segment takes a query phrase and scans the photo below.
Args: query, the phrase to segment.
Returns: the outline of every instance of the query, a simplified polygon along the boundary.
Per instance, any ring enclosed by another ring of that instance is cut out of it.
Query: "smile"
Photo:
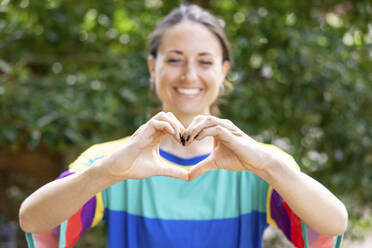
[[[199,88],[186,88],[176,87],[175,89],[177,93],[181,94],[182,95],[191,97],[196,96],[203,90]]]

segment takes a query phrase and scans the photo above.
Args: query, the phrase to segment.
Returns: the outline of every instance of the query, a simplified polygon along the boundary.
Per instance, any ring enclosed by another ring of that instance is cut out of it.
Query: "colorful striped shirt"
[[[212,170],[189,182],[174,178],[160,176],[137,180],[125,180],[111,186],[99,193],[85,204],[72,216],[52,230],[43,234],[37,234],[25,233],[30,248],[50,247],[57,247],[61,248],[72,247],[85,231],[94,226],[103,219],[107,225],[107,246],[111,248],[170,247],[255,247],[263,247],[263,231],[270,225],[281,229],[289,241],[296,247],[317,248],[330,248],[341,247],[342,236],[332,237],[321,236],[313,230],[292,211],[288,205],[278,193],[263,180],[251,172],[243,171],[236,172],[224,170]],[[61,174],[60,178],[79,172],[87,168],[96,161],[111,153],[126,141],[122,139],[92,146],[70,165],[68,171]],[[175,166],[180,166],[187,169],[206,158],[209,154],[185,159],[160,149],[160,155],[163,161]],[[288,162],[288,166],[299,167],[291,156],[283,152],[284,157]],[[271,145],[265,145],[271,149],[279,149]]]

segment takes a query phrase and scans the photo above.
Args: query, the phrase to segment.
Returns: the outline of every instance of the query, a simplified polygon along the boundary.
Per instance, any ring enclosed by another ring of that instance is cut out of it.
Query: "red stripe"
[[[76,242],[79,238],[82,231],[82,227],[81,218],[80,216],[82,211],[82,208],[80,208],[74,215],[69,218],[67,222],[66,235],[66,248],[72,247]]]
[[[290,220],[290,235],[292,244],[297,248],[303,248],[305,247],[304,240],[302,236],[302,232],[301,219],[293,212],[285,201],[282,202],[286,210]]]
[[[310,248],[332,248],[333,246],[333,237],[325,236],[319,236],[319,237],[315,242],[310,245]]]

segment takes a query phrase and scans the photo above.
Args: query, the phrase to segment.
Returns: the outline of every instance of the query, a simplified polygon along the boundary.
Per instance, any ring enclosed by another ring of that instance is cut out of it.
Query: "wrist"
[[[102,190],[124,179],[117,177],[116,177],[109,173],[109,166],[110,162],[105,158],[95,161],[91,167],[86,171],[86,173],[90,174],[88,175],[90,179],[91,180],[98,184],[100,189]]]
[[[274,146],[265,147],[267,155],[263,168],[257,175],[258,175],[270,184],[274,185],[286,178],[292,178],[296,176],[300,171],[298,166],[294,159],[290,155],[286,153]]]
[[[103,159],[98,160],[94,163],[94,167],[96,167],[96,172],[98,176],[108,184],[112,185],[123,180],[130,179],[126,175],[126,173],[131,166],[138,155],[139,150],[137,146],[129,138],[123,145],[119,147],[113,152],[107,155]]]

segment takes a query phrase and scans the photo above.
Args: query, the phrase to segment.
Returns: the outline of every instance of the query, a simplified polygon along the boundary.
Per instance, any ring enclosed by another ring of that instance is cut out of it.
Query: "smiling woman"
[[[170,112],[185,119],[191,120],[193,116],[200,114],[210,114],[210,107],[216,100],[219,94],[219,90],[222,86],[229,67],[229,60],[222,61],[223,52],[219,41],[215,35],[201,24],[190,21],[183,21],[178,24],[169,28],[164,32],[161,45],[159,46],[155,59],[152,54],[148,59],[149,70],[153,79],[151,80],[155,85],[156,92],[162,103],[163,111]]]
[[[262,235],[268,225],[277,226],[296,247],[340,247],[343,233],[347,225],[347,213],[343,204],[330,192],[318,182],[300,171],[299,167],[292,157],[274,146],[258,143],[229,120],[214,116],[211,109],[221,93],[230,64],[230,54],[228,42],[219,21],[208,12],[194,5],[179,7],[169,14],[150,36],[150,52],[148,63],[152,84],[162,104],[162,110],[141,126],[129,137],[93,146],[81,155],[59,179],[42,187],[24,201],[20,210],[20,223],[27,236],[29,247],[71,247],[84,232],[104,218],[108,226],[108,247],[262,247]]]
[[[215,68],[216,64],[221,70],[221,65],[223,65],[222,71],[225,77],[230,65],[231,58],[230,45],[224,30],[221,24],[223,21],[194,5],[195,6],[183,6],[173,11],[160,22],[155,30],[150,34],[149,39],[150,55],[148,63],[150,63],[158,57],[162,46],[169,54],[168,63],[182,65],[187,65],[187,55],[182,51],[167,46],[164,41],[164,34],[170,32],[174,33],[170,39],[174,42],[178,42],[183,41],[183,47],[188,47],[193,52],[198,54],[197,62],[201,65],[205,65],[205,68]],[[219,96],[223,95],[226,87],[231,89],[232,85],[224,78],[219,86]],[[210,114],[218,116],[219,112],[217,107],[219,98],[210,105]],[[187,37],[182,31],[172,31],[176,25],[180,28],[184,28],[189,32]],[[154,77],[152,73],[150,88],[155,89]],[[187,75],[183,74],[180,77],[183,81]],[[153,68],[152,64],[149,64],[150,73]],[[205,40],[198,36],[203,35]],[[215,41],[219,41],[217,47]],[[208,47],[211,43],[214,47]],[[220,55],[220,61],[216,58]],[[177,47],[177,43],[172,45]],[[195,31],[192,27],[196,27]],[[188,25],[185,26],[185,21]],[[201,33],[196,32],[201,30]],[[198,48],[198,51],[193,49]],[[171,56],[173,53],[174,57]],[[181,35],[181,37],[176,37]]]

